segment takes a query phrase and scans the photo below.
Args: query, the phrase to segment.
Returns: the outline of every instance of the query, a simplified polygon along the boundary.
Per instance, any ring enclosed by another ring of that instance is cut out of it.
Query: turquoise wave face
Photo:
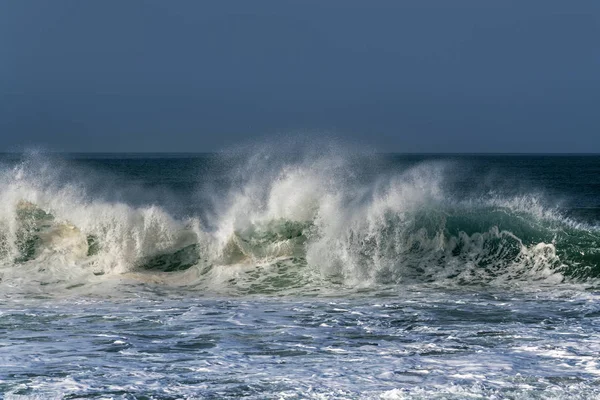
[[[257,267],[242,278],[254,290],[295,286],[298,282],[311,283],[313,279],[302,275],[321,271],[325,282],[342,282],[357,278],[379,284],[395,284],[405,282],[434,282],[440,280],[453,280],[463,285],[526,279],[541,280],[551,277],[556,281],[585,281],[598,278],[600,274],[600,230],[557,217],[541,217],[525,211],[516,211],[506,206],[475,204],[428,204],[414,211],[401,213],[386,211],[372,224],[357,223],[346,226],[332,244],[318,219],[302,222],[278,219],[248,225],[243,229],[233,231],[227,241],[216,251],[210,251],[205,243],[194,242],[149,254],[134,260],[128,270],[146,273],[175,273],[194,268],[206,272],[213,268],[226,268],[232,265],[253,265]],[[102,257],[103,239],[100,232],[85,232],[66,222],[60,222],[51,214],[30,203],[19,203],[16,214],[18,223],[15,264],[31,263],[51,251],[70,252],[79,262]],[[307,257],[313,248],[325,243],[329,245],[329,258],[323,258],[324,265],[319,264],[320,259]],[[269,267],[269,278],[260,279],[260,270]],[[94,275],[103,275],[104,271],[97,270]]]

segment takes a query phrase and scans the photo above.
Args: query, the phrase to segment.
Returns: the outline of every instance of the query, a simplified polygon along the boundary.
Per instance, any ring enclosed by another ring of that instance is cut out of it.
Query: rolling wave
[[[562,282],[590,282],[600,277],[600,229],[565,218],[560,212],[543,206],[539,198],[529,194],[504,198],[498,194],[458,199],[444,187],[449,165],[442,163],[422,163],[387,176],[362,181],[354,179],[356,168],[348,158],[324,157],[274,165],[267,163],[251,164],[245,177],[223,196],[199,206],[210,208],[210,222],[194,216],[176,217],[160,204],[141,206],[91,197],[82,179],[62,179],[54,162],[32,158],[15,166],[3,168],[0,177],[0,285],[7,287],[73,287],[117,277],[125,277],[153,282],[174,282],[190,287],[233,286],[256,292],[269,292],[301,287],[309,289],[321,285],[361,286],[423,282],[445,282],[464,285],[541,281],[554,284]]]

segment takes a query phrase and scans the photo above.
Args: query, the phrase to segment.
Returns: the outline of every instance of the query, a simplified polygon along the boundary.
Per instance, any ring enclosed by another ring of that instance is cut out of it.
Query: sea
[[[325,144],[308,149],[261,146],[204,154],[65,154],[38,152],[0,155],[0,399],[600,399],[600,155],[390,154]]]

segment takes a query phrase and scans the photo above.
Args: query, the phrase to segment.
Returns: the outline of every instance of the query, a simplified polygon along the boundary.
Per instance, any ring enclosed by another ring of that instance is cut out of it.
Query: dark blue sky
[[[483,0],[306,1],[93,0],[4,0],[0,2],[0,150],[16,150],[33,146],[65,151],[212,151],[278,132],[310,131],[333,132],[351,142],[366,143],[384,151],[417,152],[600,152],[600,0],[491,1]]]

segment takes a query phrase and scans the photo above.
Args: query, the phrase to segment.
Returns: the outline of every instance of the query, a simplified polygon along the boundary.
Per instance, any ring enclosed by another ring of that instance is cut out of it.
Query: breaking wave
[[[0,175],[0,288],[73,288],[114,279],[176,284],[197,289],[234,288],[243,291],[266,293],[296,289],[311,290],[323,286],[363,287],[421,282],[444,282],[462,285],[497,284],[538,281],[553,284],[563,282],[591,282],[600,276],[600,229],[565,218],[558,210],[546,207],[537,195],[504,196],[496,194],[459,195],[446,187],[453,165],[442,162],[425,162],[384,173],[366,173],[355,157],[331,154],[297,157],[292,160],[261,153],[246,159],[227,172],[228,184],[218,190],[199,186],[202,196],[191,208],[199,211],[177,216],[166,204],[136,204],[98,194],[97,186],[105,186],[105,194],[116,191],[106,176],[94,180],[76,164],[33,155],[16,164],[3,166]]]

